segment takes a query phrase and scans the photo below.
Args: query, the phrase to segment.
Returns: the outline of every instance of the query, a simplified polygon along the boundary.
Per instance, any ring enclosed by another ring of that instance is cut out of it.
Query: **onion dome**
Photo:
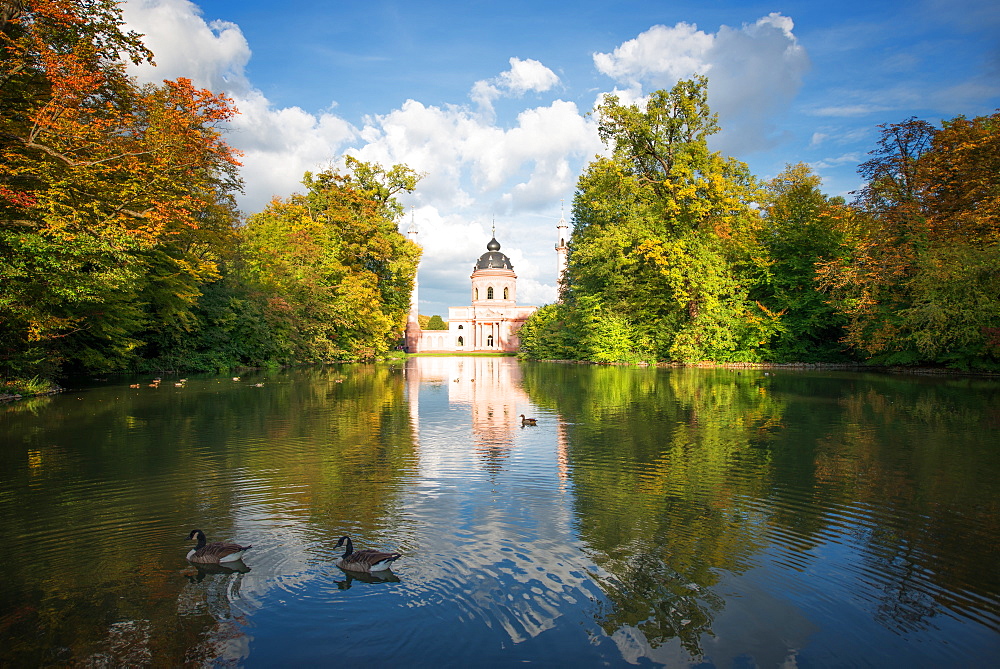
[[[476,265],[476,270],[485,269],[502,269],[513,270],[510,259],[498,250],[502,247],[494,237],[487,245],[488,252],[481,255]]]

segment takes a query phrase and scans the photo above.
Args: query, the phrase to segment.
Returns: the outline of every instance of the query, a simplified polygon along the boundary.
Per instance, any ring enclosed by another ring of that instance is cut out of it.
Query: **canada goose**
[[[242,546],[234,543],[222,542],[214,542],[206,544],[206,537],[202,530],[197,529],[190,532],[188,539],[197,539],[197,544],[195,548],[191,549],[187,555],[187,560],[193,563],[208,564],[215,564],[238,561],[242,558],[244,552],[253,546]]]
[[[520,417],[522,420],[522,426],[532,425],[537,425],[537,419],[533,418],[526,418],[524,414],[521,414]]]
[[[135,383],[137,384],[130,384],[129,388],[130,387],[132,389],[137,389],[141,387],[141,384]]]
[[[174,385],[176,387],[183,387],[186,385],[182,382],[175,382]]]
[[[342,536],[336,545],[337,549],[346,542],[346,549],[344,555],[334,561],[337,566],[344,570],[360,572],[377,572],[390,569],[392,562],[401,557],[401,553],[391,552],[383,552],[371,549],[367,549],[354,552],[351,539],[347,536]]]

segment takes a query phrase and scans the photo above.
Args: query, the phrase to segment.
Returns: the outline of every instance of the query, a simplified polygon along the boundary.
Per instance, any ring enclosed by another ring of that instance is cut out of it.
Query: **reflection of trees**
[[[1000,591],[1000,559],[995,549],[996,536],[1000,536],[1000,500],[992,491],[1000,474],[1000,454],[996,447],[1000,415],[1000,382],[974,379],[905,379],[874,377],[840,398],[841,423],[819,442],[814,457],[818,483],[843,499],[851,500],[856,513],[867,516],[854,529],[857,541],[865,545],[864,567],[871,575],[876,621],[901,633],[925,629],[944,607],[975,619],[1000,618],[997,595]]]
[[[858,547],[862,566],[843,565],[852,595],[868,602],[874,621],[902,633],[922,629],[945,607],[991,626],[999,619],[1000,563],[994,544],[1000,533],[1000,499],[995,493],[1000,464],[996,441],[1000,418],[1000,385],[995,381],[897,378],[875,375],[741,372],[718,370],[647,370],[527,364],[524,381],[534,401],[561,415],[567,436],[567,454],[581,536],[594,551],[594,559],[614,577],[602,583],[610,601],[597,617],[608,632],[627,624],[643,630],[652,646],[675,637],[693,655],[699,654],[698,636],[708,631],[722,601],[710,593],[717,569],[740,571],[753,564],[764,545],[773,544],[794,569],[813,559],[811,549],[844,531]]]
[[[655,648],[676,638],[687,652],[694,656],[702,655],[701,636],[710,632],[713,616],[723,608],[723,600],[707,588],[703,588],[672,569],[661,557],[647,553],[616,564],[603,564],[604,568],[615,574],[614,579],[598,579],[603,590],[608,596],[610,604],[598,604],[596,620],[610,637],[617,630],[627,626],[639,629],[651,646]]]
[[[598,621],[609,634],[625,625],[639,628],[654,647],[676,638],[694,657],[701,654],[700,636],[711,631],[712,620],[723,600],[711,591],[718,569],[739,571],[749,566],[748,557],[761,549],[766,541],[766,523],[748,501],[761,497],[768,487],[771,455],[766,445],[781,426],[783,402],[777,400],[753,377],[705,373],[700,370],[661,373],[625,368],[565,366],[527,367],[525,381],[537,403],[555,406],[566,426],[569,464],[582,537],[594,552],[594,560],[614,577],[601,583],[610,601],[598,614]]]
[[[0,451],[0,505],[0,535],[5,537],[6,570],[0,585],[0,637],[15,640],[0,647],[0,665],[74,664],[121,646],[128,637],[146,646],[164,665],[183,665],[191,653],[210,662],[212,650],[244,634],[236,618],[221,622],[207,612],[182,616],[177,605],[186,581],[178,574],[190,545],[183,538],[197,523],[218,539],[235,538],[235,526],[249,517],[295,518],[296,531],[314,535],[310,545],[330,545],[346,529],[378,532],[394,504],[401,481],[414,469],[414,445],[401,374],[387,367],[358,365],[269,373],[261,389],[252,386],[258,379],[245,375],[243,381],[191,379],[185,388],[104,388],[61,395],[39,410],[0,413],[0,433],[17,436]]]

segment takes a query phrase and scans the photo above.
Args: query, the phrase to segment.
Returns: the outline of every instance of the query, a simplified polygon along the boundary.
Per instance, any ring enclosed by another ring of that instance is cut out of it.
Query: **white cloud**
[[[253,88],[244,73],[252,52],[239,27],[232,23],[220,21],[205,22],[198,7],[187,0],[128,0],[122,8],[127,27],[143,34],[143,41],[155,54],[156,65],[130,66],[130,72],[140,80],[156,82],[179,77],[189,77],[196,86],[228,94],[240,112],[229,125],[228,141],[244,152],[242,173],[246,193],[240,204],[249,212],[260,210],[273,196],[286,196],[297,189],[306,170],[315,170],[341,153],[345,144],[356,137],[357,131],[346,121],[330,113],[315,115],[296,107],[275,108],[260,90]]]
[[[241,113],[231,124],[229,142],[244,153],[242,174],[247,186],[241,205],[249,212],[258,211],[274,196],[286,197],[299,189],[304,171],[323,169],[346,152],[387,166],[402,162],[425,175],[416,192],[402,199],[413,207],[423,251],[420,298],[433,310],[466,302],[471,265],[484,250],[495,218],[503,251],[512,257],[519,277],[519,303],[541,304],[555,299],[555,228],[560,200],[571,197],[577,176],[591,157],[603,151],[594,120],[570,101],[556,99],[543,104],[524,104],[516,117],[497,123],[492,105],[499,99],[551,92],[562,84],[558,75],[537,60],[510,57],[510,69],[471,85],[471,104],[434,105],[412,99],[385,113],[369,115],[356,125],[330,111],[315,113],[296,107],[277,107],[245,76],[251,50],[239,27],[229,22],[206,22],[199,8],[188,0],[127,0],[123,6],[127,27],[143,33],[160,66],[133,68],[133,72],[147,82],[186,76],[200,86],[232,96]],[[625,103],[638,100],[653,87],[661,89],[693,74],[708,73],[713,107],[750,138],[768,136],[768,118],[794,95],[808,61],[793,36],[791,19],[775,13],[741,29],[720,28],[713,36],[683,22],[671,28],[657,25],[610,52],[593,56],[595,66],[622,86],[614,90]]]
[[[843,117],[857,117],[864,116],[889,110],[888,107],[866,104],[852,104],[850,105],[844,105],[828,106],[814,109],[809,112],[813,115],[820,116]]]
[[[480,80],[475,83],[470,94],[471,99],[485,111],[492,115],[493,109],[493,101],[504,95],[513,96],[521,96],[530,91],[543,92],[550,90],[559,83],[559,78],[554,72],[537,60],[529,59],[522,60],[512,56],[509,60],[511,68],[490,80]]]
[[[559,78],[554,72],[536,60],[530,59],[522,60],[512,56],[509,60],[511,69],[500,74],[499,79],[501,87],[516,95],[521,95],[529,91],[544,92],[550,90],[559,83]]]
[[[792,19],[774,12],[752,24],[745,24],[739,30],[722,25],[716,34],[708,34],[687,23],[678,23],[673,27],[655,26],[609,53],[596,53],[593,57],[597,69],[633,91],[641,87],[647,91],[672,87],[677,81],[699,75],[708,75],[710,107],[719,114],[722,131],[712,143],[726,153],[739,155],[768,147],[776,140],[773,117],[788,105],[802,85],[802,78],[809,65],[808,57],[794,35]]]
[[[132,72],[144,81],[159,81],[183,76],[193,80],[197,85],[215,91],[227,90],[232,95],[248,94],[250,87],[243,71],[251,56],[251,50],[239,27],[231,22],[221,21],[205,22],[198,7],[188,0],[130,0],[122,5],[123,18],[128,26],[144,35],[143,42],[154,53],[155,67],[146,64],[132,68]]]
[[[862,162],[862,156],[856,152],[851,152],[842,155],[824,159],[808,163],[815,169],[827,169],[844,165],[853,165]]]
[[[661,25],[654,26],[633,39],[626,41],[611,53],[597,53],[593,55],[594,64],[600,72],[626,85],[645,83],[654,88],[670,87],[679,80],[697,74],[704,74],[711,67],[705,57],[713,45],[714,38],[690,24],[682,22],[671,28]]]

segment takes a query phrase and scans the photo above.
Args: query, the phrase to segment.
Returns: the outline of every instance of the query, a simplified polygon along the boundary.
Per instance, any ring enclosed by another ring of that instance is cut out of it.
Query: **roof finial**
[[[495,215],[494,215],[492,223],[492,236],[495,240]]]
[[[409,227],[407,231],[409,235],[410,234],[417,234],[417,228],[415,223],[414,212],[414,207],[415,206],[411,205],[411,222]]]

